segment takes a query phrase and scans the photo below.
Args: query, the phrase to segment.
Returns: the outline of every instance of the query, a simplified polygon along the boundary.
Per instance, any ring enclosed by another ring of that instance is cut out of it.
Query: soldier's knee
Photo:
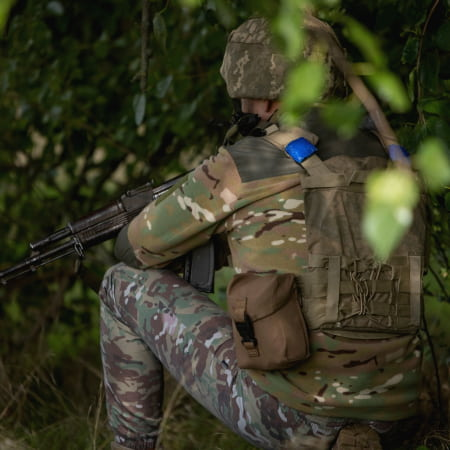
[[[123,298],[132,295],[133,290],[145,284],[150,285],[154,281],[163,277],[164,270],[156,269],[148,269],[142,270],[131,267],[123,263],[119,263],[111,267],[105,272],[99,291],[99,296],[102,302],[111,308],[119,306]]]
[[[99,290],[98,294],[100,299],[102,303],[108,306],[112,306],[110,304],[112,298],[115,298],[115,281],[117,272],[120,270],[120,265],[122,264],[117,264],[107,269],[103,277]]]

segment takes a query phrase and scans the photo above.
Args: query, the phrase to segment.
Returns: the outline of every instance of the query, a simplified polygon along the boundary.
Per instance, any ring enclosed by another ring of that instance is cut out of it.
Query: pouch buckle
[[[255,336],[252,322],[248,314],[244,313],[244,322],[236,322],[235,320],[235,325],[237,330],[242,338],[241,342],[246,348],[250,345],[255,348],[257,347],[257,340]]]

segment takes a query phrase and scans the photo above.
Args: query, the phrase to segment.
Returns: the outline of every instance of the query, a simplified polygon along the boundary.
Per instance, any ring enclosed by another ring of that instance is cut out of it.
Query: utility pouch
[[[246,369],[274,370],[288,368],[309,357],[309,341],[308,332],[301,308],[299,291],[297,285],[296,277],[292,274],[264,274],[247,273],[235,275],[228,286],[227,293],[228,312],[233,321],[233,336],[235,345],[238,367]]]

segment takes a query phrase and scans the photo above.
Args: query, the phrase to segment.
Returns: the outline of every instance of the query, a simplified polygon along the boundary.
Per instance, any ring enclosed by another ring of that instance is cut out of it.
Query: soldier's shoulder
[[[234,144],[225,146],[226,149],[230,154],[234,161],[242,180],[246,182],[267,178],[295,173],[299,171],[299,167],[294,161],[287,157],[284,151],[264,136],[258,137],[252,136],[248,136],[243,138]]]
[[[243,181],[252,181],[260,179],[291,174],[302,171],[301,167],[285,153],[285,147],[292,141],[302,137],[307,139],[314,144],[318,141],[317,136],[301,128],[295,127],[284,129],[275,127],[266,129],[267,133],[261,136],[247,136],[232,145],[224,146],[228,151],[234,160]]]

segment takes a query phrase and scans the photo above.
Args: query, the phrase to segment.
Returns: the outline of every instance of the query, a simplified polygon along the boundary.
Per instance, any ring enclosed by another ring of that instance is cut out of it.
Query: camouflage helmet
[[[284,87],[284,77],[288,66],[285,57],[274,49],[268,21],[262,18],[251,18],[230,33],[227,44],[220,72],[226,84],[228,93],[231,98],[278,99]]]
[[[230,98],[278,99],[284,88],[284,79],[290,64],[284,55],[275,47],[267,19],[261,18],[251,18],[230,33],[221,67],[220,73],[225,81]],[[329,36],[339,45],[337,38],[332,29],[328,24],[306,13],[303,25],[307,38],[301,57],[308,59],[321,60],[327,67],[327,87],[323,97],[334,95],[344,95],[345,83],[341,74],[334,65],[323,39],[324,33]]]

